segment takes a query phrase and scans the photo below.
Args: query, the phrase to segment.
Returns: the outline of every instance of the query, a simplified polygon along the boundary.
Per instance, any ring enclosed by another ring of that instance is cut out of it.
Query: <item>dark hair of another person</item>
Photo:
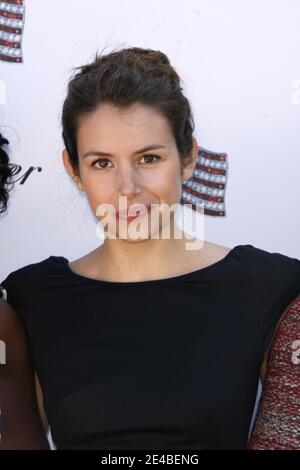
[[[18,169],[18,165],[13,164],[9,163],[9,157],[7,152],[4,148],[4,145],[8,145],[9,141],[0,134],[0,214],[6,211],[8,202],[9,192],[13,188],[13,183],[12,178]]]
[[[64,101],[62,113],[62,134],[65,146],[68,152],[72,166],[78,175],[79,163],[77,148],[77,131],[79,118],[96,110],[100,104],[108,103],[120,110],[124,110],[135,103],[149,106],[166,118],[175,139],[182,166],[184,166],[192,149],[192,140],[194,129],[194,120],[188,99],[184,96],[180,82],[180,78],[167,57],[163,52],[149,49],[144,49],[137,47],[133,47],[103,55],[97,53],[92,63],[75,68],[76,72],[68,84],[67,96]]]

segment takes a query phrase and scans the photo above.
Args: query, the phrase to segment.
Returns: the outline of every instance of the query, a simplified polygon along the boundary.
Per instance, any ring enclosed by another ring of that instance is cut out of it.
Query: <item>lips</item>
[[[140,204],[132,204],[132,205],[128,207],[128,211],[117,211],[116,213],[117,217],[122,218],[124,218],[128,220],[137,218],[147,214],[150,210],[151,209],[151,205],[147,205],[139,203]]]

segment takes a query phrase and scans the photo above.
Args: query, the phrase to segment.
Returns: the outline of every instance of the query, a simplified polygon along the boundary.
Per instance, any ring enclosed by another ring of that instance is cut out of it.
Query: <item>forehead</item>
[[[152,143],[152,141],[158,141],[165,145],[169,146],[173,145],[173,136],[168,122],[164,116],[156,110],[148,106],[137,104],[122,110],[117,108],[112,105],[106,103],[101,105],[94,111],[79,118],[77,134],[78,146],[93,143],[90,141],[100,141],[106,146],[116,143],[121,144],[131,142],[135,149],[140,142],[142,147],[145,143]]]

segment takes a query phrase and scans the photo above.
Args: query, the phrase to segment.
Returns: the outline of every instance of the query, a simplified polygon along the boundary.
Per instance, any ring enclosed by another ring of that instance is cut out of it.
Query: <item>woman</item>
[[[193,135],[194,127],[190,104],[183,94],[178,75],[163,52],[133,47],[94,58],[93,62],[80,68],[69,83],[62,114],[63,137],[65,145],[62,157],[66,169],[80,191],[85,193],[92,210],[105,229],[105,243],[71,263],[63,256],[52,256],[12,272],[3,283],[10,301],[25,322],[32,359],[41,383],[46,411],[54,443],[58,449],[245,449],[256,395],[259,373],[274,330],[285,307],[297,293],[300,283],[300,260],[277,253],[270,253],[250,245],[238,245],[231,249],[205,241],[189,250],[183,231],[175,238],[175,211],[168,213],[167,209],[180,202],[181,183],[192,176],[198,153],[198,144]],[[164,236],[164,229],[170,228],[170,235]]]
[[[21,320],[13,309],[6,301],[6,291],[0,285],[0,335],[1,347],[0,382],[1,429],[0,450],[13,449],[49,449],[48,441],[42,426],[37,404],[35,392],[35,383],[33,370],[29,355],[26,334]],[[7,207],[9,191],[12,187],[12,178],[18,167],[9,163],[9,158],[5,146],[10,143],[0,133],[0,213],[4,213]]]

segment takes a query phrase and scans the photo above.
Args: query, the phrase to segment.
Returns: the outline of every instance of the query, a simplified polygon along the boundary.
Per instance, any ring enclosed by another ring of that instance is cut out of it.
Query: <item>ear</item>
[[[185,181],[189,180],[192,176],[196,165],[197,157],[198,159],[199,148],[197,140],[193,136],[193,147],[191,152],[189,156],[187,156],[184,160],[184,164],[182,165],[181,176],[182,180]]]
[[[68,153],[66,149],[64,149],[62,153],[62,158],[64,166],[67,172],[72,179],[75,183],[77,185],[78,189],[82,191],[83,189],[81,181],[79,175],[75,173],[74,169],[70,161],[70,158]]]

